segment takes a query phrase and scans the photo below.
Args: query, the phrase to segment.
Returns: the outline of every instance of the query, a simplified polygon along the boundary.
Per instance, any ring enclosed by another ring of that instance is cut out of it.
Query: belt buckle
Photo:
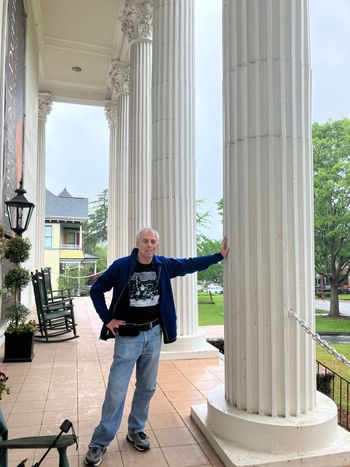
[[[150,322],[149,325],[149,329],[148,327],[149,330],[153,328],[153,322]]]

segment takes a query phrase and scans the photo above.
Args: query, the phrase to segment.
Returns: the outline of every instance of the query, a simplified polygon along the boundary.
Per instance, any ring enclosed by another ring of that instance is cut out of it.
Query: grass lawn
[[[339,294],[338,296],[339,300],[350,300],[350,294]]]
[[[316,315],[316,332],[350,332],[350,318],[329,318],[322,316]]]
[[[317,308],[315,310],[316,315],[327,315],[328,313],[328,311],[326,310],[321,309]]]
[[[341,300],[350,300],[350,294],[338,294],[338,299]],[[326,299],[324,300],[330,300],[330,297],[328,296],[324,298]],[[316,296],[316,299],[321,298]]]
[[[350,369],[345,365],[339,361],[325,349],[318,344],[317,343],[316,350],[316,359],[336,373],[344,378],[350,382]],[[335,348],[337,352],[345,357],[350,361],[350,344],[329,344],[334,348]]]
[[[209,304],[199,303],[198,307],[199,313],[199,326],[220,325],[224,325],[224,313],[223,294],[218,294],[216,295],[212,295],[214,304]],[[350,332],[350,319],[344,318],[337,319],[324,317],[327,313],[325,310],[316,310],[316,332]],[[208,297],[208,294],[200,293],[198,295],[199,301],[207,301]]]
[[[212,296],[214,304],[210,303],[210,304],[199,303],[198,307],[199,317],[199,326],[224,325],[224,311],[223,294],[213,294]],[[208,294],[204,293],[198,293],[199,302],[208,300]]]

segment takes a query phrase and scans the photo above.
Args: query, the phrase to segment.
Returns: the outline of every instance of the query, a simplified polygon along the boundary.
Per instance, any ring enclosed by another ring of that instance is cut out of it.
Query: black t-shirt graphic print
[[[159,286],[156,271],[150,270],[152,271],[135,272],[133,273],[129,282],[129,291],[130,307],[150,307],[158,305],[159,301]]]
[[[131,323],[139,324],[153,321],[160,317],[159,304],[160,292],[159,287],[159,283],[156,269],[153,263],[145,265],[138,262],[135,270],[131,276],[128,285],[125,289],[123,294],[119,302],[118,312],[116,318]]]

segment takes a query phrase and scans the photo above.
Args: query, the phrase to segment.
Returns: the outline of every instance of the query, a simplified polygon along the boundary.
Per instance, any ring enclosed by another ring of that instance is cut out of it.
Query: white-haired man
[[[155,391],[162,337],[165,344],[176,341],[176,314],[170,279],[203,270],[225,258],[229,251],[227,237],[222,241],[221,252],[212,255],[186,259],[180,258],[175,259],[155,255],[159,242],[159,234],[154,229],[144,228],[136,235],[136,246],[130,255],[115,261],[99,279],[92,286],[90,294],[96,310],[104,324],[101,333],[101,339],[115,337],[115,348],[100,422],[93,433],[85,459],[85,463],[94,467],[99,465],[108,446],[115,437],[121,422],[127,390],[133,369],[136,364],[136,384],[129,417],[127,439],[138,451],[144,451],[150,448],[149,438],[143,431],[147,420],[150,401]],[[107,309],[104,294],[113,288],[112,304]]]

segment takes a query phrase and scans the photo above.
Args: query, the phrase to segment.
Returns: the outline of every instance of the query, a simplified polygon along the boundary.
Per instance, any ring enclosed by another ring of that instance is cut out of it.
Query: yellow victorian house
[[[69,269],[77,269],[85,268],[88,264],[90,272],[96,273],[96,265],[97,257],[85,254],[83,248],[83,226],[88,218],[88,198],[74,197],[65,189],[57,196],[46,189],[45,230],[45,242],[44,263],[45,267],[49,267],[51,270],[53,285],[57,289],[59,276],[69,276]]]

